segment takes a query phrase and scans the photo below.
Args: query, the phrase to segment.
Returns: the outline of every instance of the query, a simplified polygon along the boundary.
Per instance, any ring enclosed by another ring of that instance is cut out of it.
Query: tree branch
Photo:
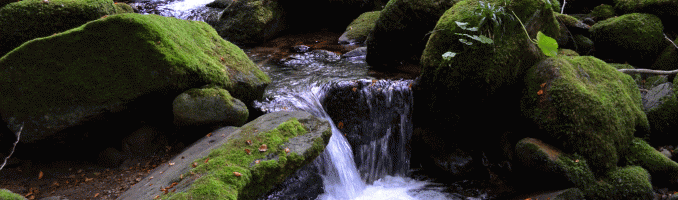
[[[10,153],[4,160],[2,164],[1,166],[0,164],[0,170],[2,170],[6,164],[8,159],[10,158],[14,151],[16,146],[20,139],[20,135],[23,128],[23,124],[22,124],[19,130],[16,134],[17,138],[13,145],[13,147]]]
[[[642,69],[618,69],[619,72],[625,73],[630,75],[637,74],[644,74],[663,75],[669,75],[678,74],[678,70],[666,71],[660,70]]]
[[[673,43],[673,45],[677,50],[678,48],[678,46],[669,38],[668,37],[666,34],[662,34],[664,35],[666,40],[668,40],[672,45]]]
[[[563,14],[564,13],[564,9],[566,2],[566,0],[563,0],[563,4],[561,9],[561,13],[559,14]]]

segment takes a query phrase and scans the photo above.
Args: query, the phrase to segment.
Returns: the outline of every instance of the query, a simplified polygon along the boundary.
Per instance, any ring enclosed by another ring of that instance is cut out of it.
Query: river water
[[[346,199],[400,199],[404,200],[417,199],[433,200],[438,199],[478,199],[444,192],[444,185],[411,178],[409,142],[412,135],[411,115],[413,98],[411,88],[412,80],[403,79],[395,80],[376,80],[362,56],[347,58],[338,56],[355,47],[330,44],[325,49],[318,43],[337,42],[326,38],[314,39],[306,35],[299,38],[310,40],[305,42],[297,42],[313,47],[316,51],[301,53],[288,52],[291,45],[285,44],[281,46],[244,48],[244,50],[257,65],[270,76],[272,82],[266,90],[263,100],[255,103],[264,112],[272,112],[284,110],[303,110],[328,120],[332,125],[333,134],[328,145],[322,155],[311,164],[298,172],[278,188],[260,199],[319,199],[323,200]],[[204,7],[212,0],[152,0],[129,3],[143,13],[174,17],[182,19],[203,21],[216,19],[220,10]],[[318,183],[312,181],[314,176],[319,176],[322,181]],[[302,191],[303,195],[292,194],[288,191]],[[334,118],[342,119],[335,123]],[[312,192],[314,187],[318,193]]]

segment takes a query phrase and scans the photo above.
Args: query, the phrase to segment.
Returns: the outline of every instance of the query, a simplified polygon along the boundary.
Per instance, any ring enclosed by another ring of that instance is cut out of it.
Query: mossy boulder
[[[208,84],[212,84],[229,91],[231,95],[247,104],[260,97],[270,80],[247,56],[240,48],[224,40],[206,23],[159,16],[129,13],[109,16],[59,34],[30,41],[0,59],[0,106],[0,113],[12,131],[17,131],[23,123],[22,142],[28,143],[49,138],[61,130],[101,118],[105,115],[137,111],[150,112],[171,112],[172,101],[181,92]],[[143,121],[148,119],[128,119]]]
[[[662,70],[666,70],[668,71],[678,69],[678,48],[677,48],[672,44],[666,47],[660,54],[654,63],[651,67],[653,69]],[[672,42],[675,44],[678,44],[678,38]]]
[[[211,24],[224,39],[237,44],[255,44],[260,43],[274,36],[285,28],[283,18],[283,12],[277,1],[257,0],[245,0],[241,1],[236,1],[229,6],[220,14],[219,19]]]
[[[647,13],[659,16],[663,19],[665,18],[670,19],[674,19],[678,18],[678,1],[674,0],[614,0],[614,8],[622,14],[637,13]],[[665,21],[668,23],[670,20]]]
[[[90,21],[98,19],[104,16],[125,12],[132,12],[131,7],[128,9],[122,5],[118,6],[111,0],[51,0],[46,3],[42,0],[24,0],[12,3],[0,8],[0,45],[0,57],[25,42],[36,38],[48,36],[62,32],[82,25]]]
[[[312,162],[316,157],[320,155],[328,143],[332,133],[329,122],[305,112],[297,111],[293,112],[277,112],[264,115],[247,124],[240,128],[233,128],[216,131],[212,134],[186,150],[171,161],[176,166],[163,166],[121,195],[121,199],[153,199],[157,194],[162,199],[256,199],[301,167]],[[171,185],[177,190],[164,195],[160,189]],[[261,151],[262,145],[266,145],[266,151]],[[203,146],[210,146],[206,150]]]
[[[678,130],[678,125],[675,123],[678,118],[678,98],[676,95],[675,89],[678,88],[678,81],[674,78],[672,87],[674,91],[672,95],[665,97],[661,99],[662,103],[655,108],[651,109],[647,111],[647,117],[649,122],[651,126],[651,134],[649,139],[654,145],[673,144],[675,138],[675,134]]]
[[[640,68],[649,68],[654,62],[660,53],[668,44],[664,41],[662,21],[654,15],[643,13],[634,13],[620,16],[601,21],[592,26],[590,30],[591,38],[595,44],[595,56],[606,61],[621,63],[627,62]]]
[[[374,28],[376,20],[380,17],[380,11],[373,11],[371,12],[367,12],[362,14],[352,22],[348,26],[343,34],[338,38],[340,44],[353,44],[357,43],[360,44],[364,43],[367,38],[368,34],[370,34]]]
[[[549,182],[556,180],[562,183],[563,178],[575,186],[573,193],[561,197],[565,199],[573,199],[570,195],[579,196],[584,196],[588,199],[651,199],[654,195],[650,181],[650,175],[646,170],[639,166],[630,165],[623,167],[615,166],[596,175],[590,167],[591,161],[576,153],[573,154],[561,151],[554,147],[544,143],[540,140],[532,138],[525,138],[516,145],[516,150],[519,156],[519,160],[527,167],[525,176],[529,176],[529,179],[540,178],[545,174]],[[541,172],[536,174],[531,172]]]
[[[521,105],[524,116],[530,119],[548,137],[540,138],[568,152],[580,154],[589,160],[595,172],[604,172],[615,167],[633,138],[636,131],[646,131],[650,128],[642,107],[640,93],[635,83],[631,77],[618,71],[601,60],[587,56],[574,57],[560,56],[556,58],[549,58],[532,67],[525,78],[526,87]]]
[[[26,200],[26,198],[18,194],[12,192],[6,189],[0,189],[0,199],[5,200]]]
[[[193,88],[181,94],[175,98],[173,103],[174,123],[178,126],[207,126],[211,127],[234,126],[242,126],[248,118],[248,113],[247,106],[241,101],[232,97],[228,91],[217,87],[209,87],[201,89]]]
[[[613,6],[604,4],[602,4],[600,5],[595,7],[591,13],[591,17],[592,16],[598,21],[606,20],[607,19],[616,16],[615,11]]]
[[[366,59],[370,66],[375,69],[384,70],[392,69],[399,65],[401,61],[418,62],[426,43],[429,32],[433,31],[437,21],[443,14],[447,10],[459,0],[390,0],[382,11],[376,22],[373,32],[367,39],[366,44],[368,49]]]

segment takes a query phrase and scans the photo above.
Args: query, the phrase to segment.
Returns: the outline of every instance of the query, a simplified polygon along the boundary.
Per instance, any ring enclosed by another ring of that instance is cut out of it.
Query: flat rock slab
[[[284,123],[293,118],[303,125],[307,133],[289,139],[285,146],[289,146],[289,151],[302,155],[309,162],[315,157],[318,152],[308,153],[319,149],[314,149],[313,144],[317,138],[322,138],[326,146],[331,132],[331,127],[327,121],[314,116],[309,113],[300,111],[292,112],[277,112],[264,115],[246,124],[242,127],[225,127],[214,131],[196,142],[168,162],[163,164],[152,171],[149,175],[129,189],[118,198],[122,200],[153,199],[159,195],[164,195],[162,189],[167,188],[175,183],[169,190],[176,189],[176,193],[188,190],[193,182],[202,175],[188,177],[184,177],[194,168],[193,163],[198,159],[208,157],[211,151],[227,144],[228,140],[235,140],[239,138],[248,131],[254,129],[261,133],[276,129]],[[178,185],[174,182],[180,182]]]

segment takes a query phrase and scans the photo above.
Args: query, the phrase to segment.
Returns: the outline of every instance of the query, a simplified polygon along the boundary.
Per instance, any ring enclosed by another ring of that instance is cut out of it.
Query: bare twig
[[[14,151],[16,146],[20,139],[20,135],[23,128],[23,124],[22,124],[19,130],[16,134],[17,138],[13,145],[13,147],[10,153],[4,160],[2,164],[1,166],[0,164],[0,170],[2,170],[6,164],[8,159],[10,158]]]
[[[630,75],[635,74],[646,74],[663,75],[667,75],[678,74],[678,70],[666,71],[660,70],[642,69],[618,69],[619,72],[625,73]]]
[[[559,14],[563,14],[564,13],[564,9],[566,2],[566,0],[563,0],[563,4],[561,9],[561,13]]]
[[[672,45],[673,43],[673,45],[678,51],[678,46],[669,38],[668,37],[666,34],[662,34],[664,35],[666,40],[668,40]]]

